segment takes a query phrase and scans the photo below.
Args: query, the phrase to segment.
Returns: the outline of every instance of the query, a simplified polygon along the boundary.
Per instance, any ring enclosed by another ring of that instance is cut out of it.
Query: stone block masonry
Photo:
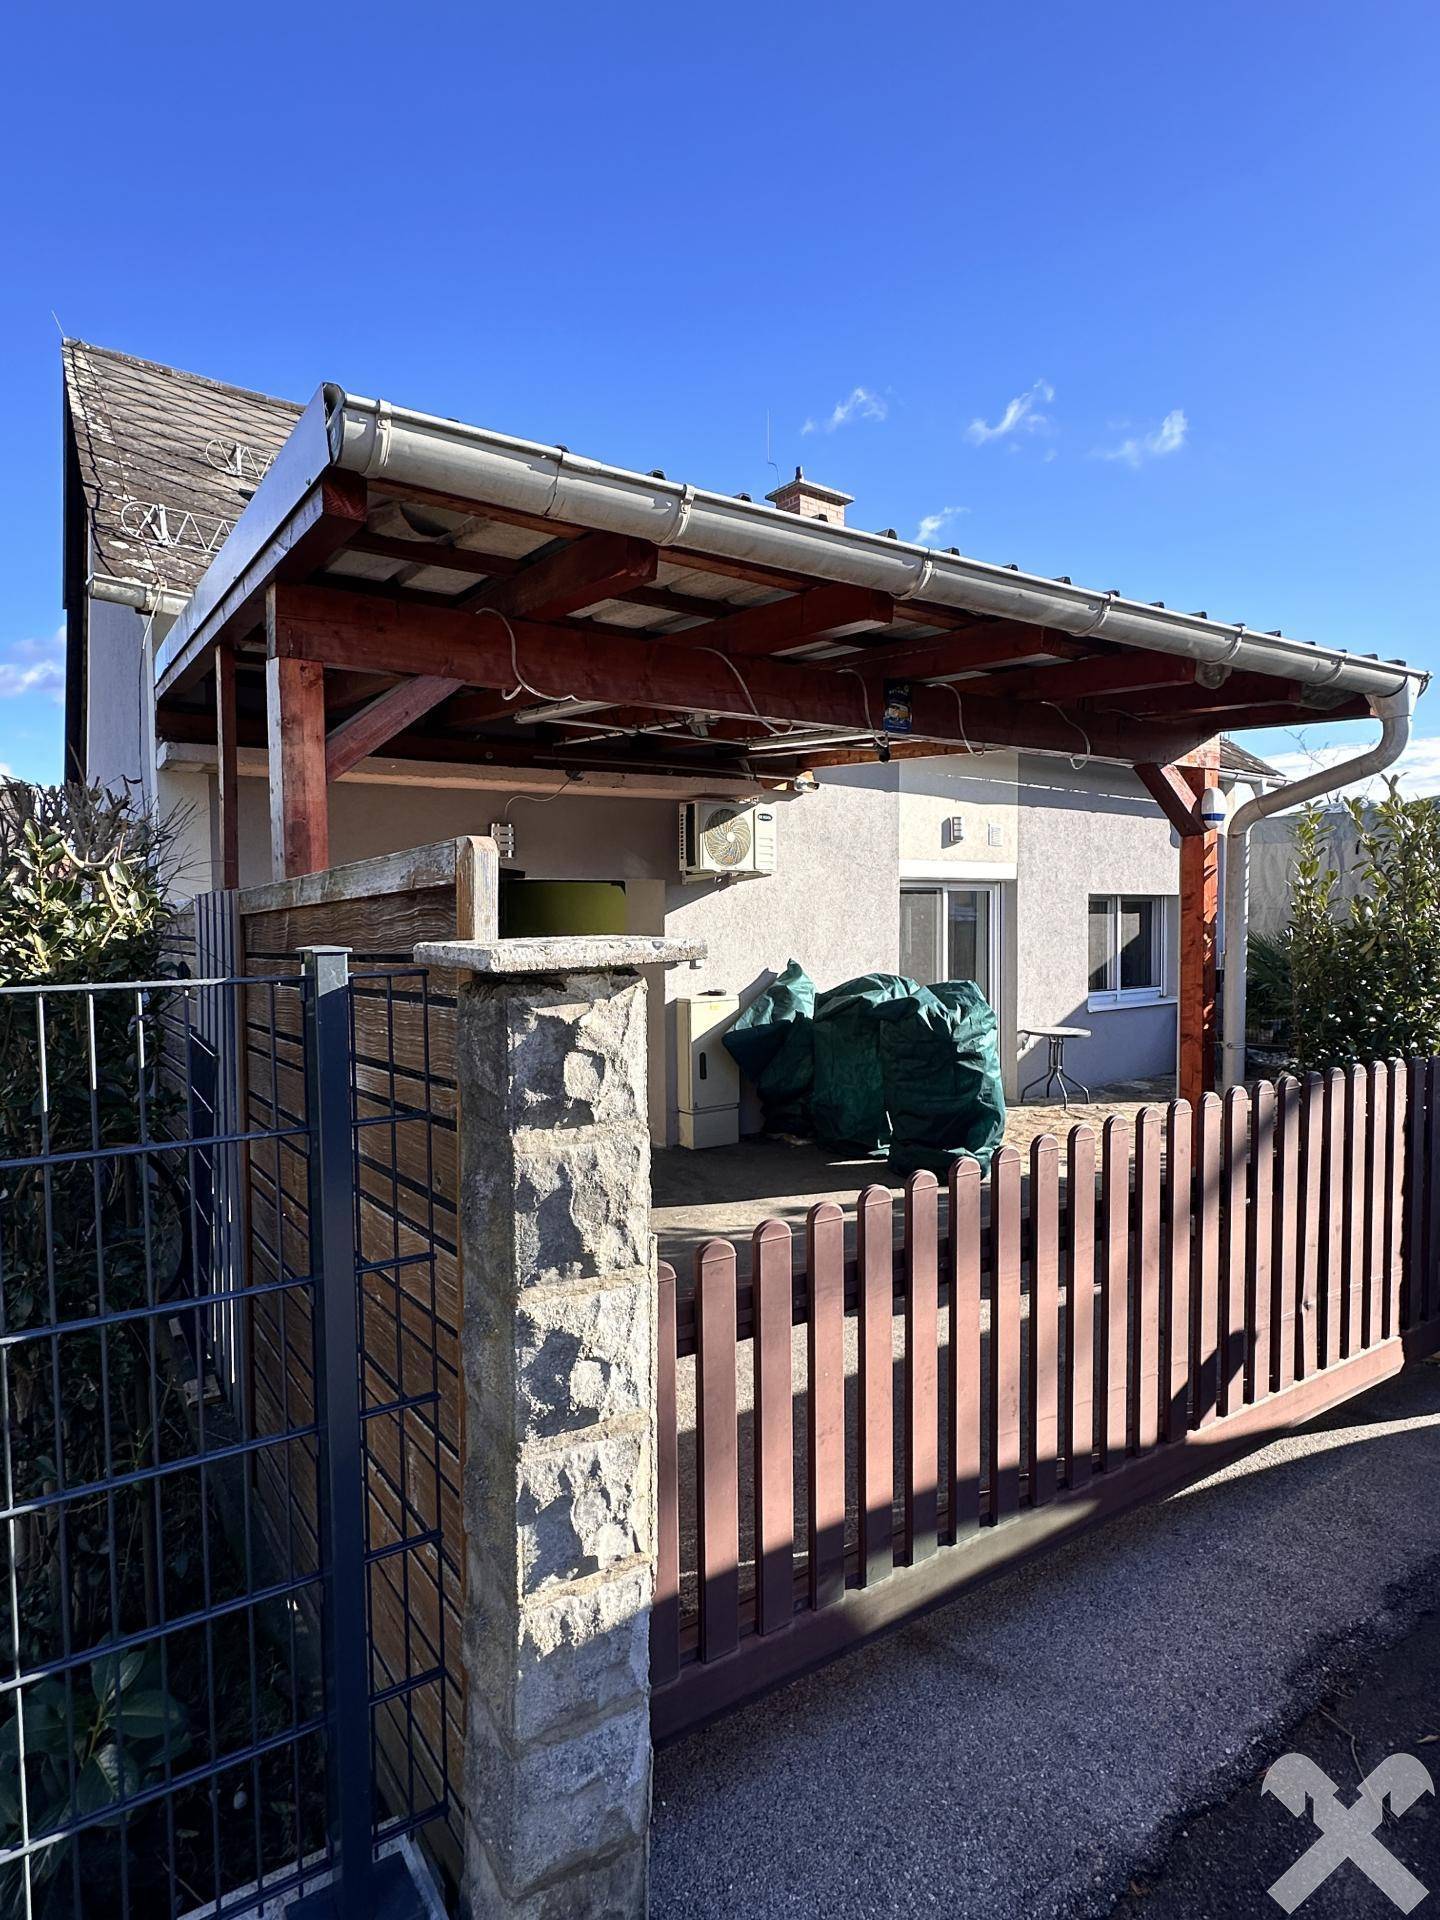
[[[646,1095],[645,986],[637,967],[696,956],[688,945],[560,941],[418,947],[417,962],[461,968],[456,1045],[459,1098],[460,1229],[464,1290],[467,1737],[465,1767],[465,1897],[470,1915],[536,1920],[631,1920],[645,1911],[651,1780],[648,1635],[655,1553],[655,1298]]]

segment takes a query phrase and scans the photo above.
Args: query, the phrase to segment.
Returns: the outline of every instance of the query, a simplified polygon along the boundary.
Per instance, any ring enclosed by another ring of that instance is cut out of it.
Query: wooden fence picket
[[[680,1669],[680,1559],[677,1393],[676,1275],[673,1267],[664,1262],[658,1264],[656,1409],[657,1413],[657,1557],[650,1623],[651,1684],[660,1686],[677,1677]]]
[[[1417,1309],[1420,1322],[1427,1323],[1440,1313],[1440,1056],[1429,1061],[1426,1073],[1426,1114],[1428,1126],[1428,1172],[1423,1182],[1424,1198],[1421,1274],[1421,1291]]]
[[[1028,1468],[1028,1499],[1031,1506],[1044,1505],[1056,1496],[1059,1443],[1058,1410],[1059,1219],[1059,1144],[1052,1135],[1041,1135],[1032,1142],[1030,1161],[1030,1332],[1028,1347],[1027,1390],[1028,1413],[1025,1455]]]
[[[1089,1127],[1077,1126],[1070,1130],[1067,1149],[1066,1373],[1063,1411],[1067,1459],[1066,1485],[1072,1490],[1085,1487],[1091,1477],[1095,1447],[1095,1316],[1096,1312],[1095,1185],[1095,1138]]]
[[[838,1603],[845,1588],[844,1220],[841,1208],[832,1202],[820,1202],[810,1210],[807,1222],[807,1258],[810,1302],[808,1350],[809,1599],[816,1610]]]
[[[1325,1083],[1319,1074],[1310,1074],[1305,1081],[1302,1094],[1300,1147],[1298,1255],[1300,1264],[1297,1336],[1296,1379],[1310,1379],[1317,1369],[1321,1285],[1323,1280],[1323,1253],[1321,1200],[1326,1152],[1325,1123]]]
[[[1359,1345],[1367,1349],[1379,1336],[1386,1269],[1386,1220],[1390,1181],[1388,1160],[1390,1099],[1388,1068],[1384,1062],[1375,1062],[1368,1069],[1366,1096],[1368,1126],[1366,1154],[1362,1177],[1364,1192],[1363,1249]]]
[[[701,1660],[709,1661],[733,1652],[739,1638],[739,1533],[736,1332],[736,1259],[733,1244],[713,1238],[697,1250],[695,1268],[696,1370],[697,1547],[699,1570],[699,1639]]]
[[[955,1163],[949,1178],[948,1239],[949,1313],[948,1329],[949,1413],[948,1469],[949,1481],[949,1538],[955,1543],[979,1526],[981,1472],[981,1344],[980,1321],[981,1269],[981,1170],[977,1161],[967,1157]]]
[[[1133,1443],[1138,1452],[1148,1451],[1158,1443],[1160,1428],[1159,1332],[1161,1305],[1161,1121],[1159,1111],[1147,1107],[1136,1116],[1135,1233],[1135,1267],[1131,1373],[1134,1384],[1135,1416],[1133,1426]]]
[[[1126,1453],[1128,1420],[1127,1391],[1129,1299],[1130,1135],[1126,1123],[1115,1115],[1105,1121],[1102,1137],[1102,1186],[1101,1335],[1102,1341],[1101,1460],[1107,1471],[1120,1463]]]
[[[1222,1416],[1235,1410],[1243,1401],[1243,1384],[1246,1371],[1247,1209],[1249,1174],[1249,1097],[1244,1087],[1229,1088],[1224,1098],[1222,1117],[1222,1206],[1220,1278],[1217,1302],[1217,1414]]]
[[[754,1295],[755,1472],[757,1587],[757,1630],[766,1635],[790,1624],[794,1613],[794,1445],[792,1363],[792,1233],[784,1223],[770,1219],[756,1228],[752,1238],[752,1278]]]
[[[858,1484],[860,1535],[859,1569],[862,1584],[872,1585],[891,1572],[894,1562],[893,1259],[893,1198],[887,1187],[871,1184],[860,1195],[857,1211],[857,1265],[860,1293],[859,1316],[859,1439]]]
[[[1322,1312],[1319,1333],[1319,1365],[1331,1366],[1340,1358],[1345,1280],[1348,1075],[1337,1067],[1325,1075],[1325,1117],[1326,1139],[1321,1205],[1324,1223],[1322,1234],[1323,1266]]]
[[[1221,1102],[1212,1092],[1204,1095],[1196,1115],[1195,1198],[1196,1227],[1194,1237],[1195,1281],[1192,1304],[1192,1344],[1196,1426],[1205,1427],[1215,1422],[1218,1408],[1218,1306],[1221,1206]]]
[[[1366,1274],[1369,1245],[1366,1207],[1370,1144],[1368,1099],[1369,1076],[1365,1067],[1355,1064],[1345,1074],[1345,1108],[1346,1122],[1344,1250],[1339,1352],[1344,1358],[1362,1349]]]
[[[938,1510],[938,1402],[937,1398],[938,1334],[938,1188],[934,1175],[922,1169],[911,1174],[905,1189],[906,1470],[905,1483],[905,1528],[908,1560],[913,1566],[927,1559],[936,1551]]]
[[[1277,1085],[1277,1127],[1274,1186],[1273,1274],[1274,1358],[1273,1376],[1276,1392],[1288,1389],[1295,1382],[1299,1357],[1299,1319],[1301,1276],[1299,1208],[1301,1195],[1300,1152],[1302,1088],[1294,1076],[1284,1076]]]
[[[1385,1272],[1381,1330],[1382,1337],[1390,1338],[1401,1331],[1404,1246],[1404,1226],[1407,1126],[1410,1085],[1406,1063],[1397,1057],[1389,1063],[1389,1116],[1387,1150],[1389,1177],[1385,1229]]]
[[[1426,1201],[1428,1072],[1426,1063],[1413,1057],[1406,1062],[1407,1098],[1407,1121],[1405,1138],[1406,1174],[1402,1234],[1403,1266],[1399,1330],[1407,1331],[1417,1325],[1422,1313],[1427,1205]]]
[[[1272,1334],[1272,1263],[1276,1137],[1276,1090],[1272,1083],[1262,1082],[1255,1089],[1251,1105],[1249,1217],[1246,1238],[1247,1355],[1244,1392],[1248,1403],[1263,1399],[1271,1391],[1273,1357]]]
[[[991,1359],[988,1402],[990,1443],[991,1519],[994,1523],[1016,1514],[1019,1503],[1020,1441],[1020,1343],[1021,1329],[1020,1158],[1014,1147],[1002,1147],[993,1155],[991,1173],[990,1291],[991,1316],[990,1337]]]
[[[1195,1119],[1188,1101],[1176,1101],[1166,1109],[1165,1230],[1166,1263],[1165,1374],[1167,1396],[1164,1434],[1169,1444],[1183,1441],[1189,1428],[1191,1400],[1192,1139]]]

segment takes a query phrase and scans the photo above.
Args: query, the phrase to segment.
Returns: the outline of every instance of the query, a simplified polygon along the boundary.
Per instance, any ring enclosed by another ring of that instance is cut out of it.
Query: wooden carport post
[[[1216,782],[1220,752],[1218,738],[1199,747],[1175,765],[1137,765],[1137,773],[1180,837],[1179,876],[1178,1095],[1194,1105],[1216,1086],[1219,1031],[1217,983],[1219,895],[1219,833],[1202,826],[1198,804],[1206,788]]]
[[[281,599],[273,585],[267,594],[267,657],[266,666],[269,798],[273,879],[277,881],[324,869],[329,865],[324,670],[320,662],[294,656],[289,649]]]

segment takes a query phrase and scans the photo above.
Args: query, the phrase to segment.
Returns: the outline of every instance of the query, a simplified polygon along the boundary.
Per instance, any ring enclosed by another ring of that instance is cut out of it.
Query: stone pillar
[[[622,937],[422,945],[417,962],[461,970],[456,1034],[465,1406],[466,1621],[465,1895],[470,1915],[549,1920],[617,1919],[645,1914],[651,1773],[648,1628],[655,1554],[655,1301],[646,1092],[645,986],[637,967],[700,956],[693,945]]]

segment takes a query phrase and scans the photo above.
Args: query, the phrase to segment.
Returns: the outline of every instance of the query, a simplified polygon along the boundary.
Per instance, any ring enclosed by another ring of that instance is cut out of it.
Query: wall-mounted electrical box
[[[739,1070],[723,1043],[723,1034],[739,1013],[738,996],[720,990],[679,998],[675,1003],[677,1054],[677,1093],[679,1145],[693,1149],[733,1144],[739,1140]]]

